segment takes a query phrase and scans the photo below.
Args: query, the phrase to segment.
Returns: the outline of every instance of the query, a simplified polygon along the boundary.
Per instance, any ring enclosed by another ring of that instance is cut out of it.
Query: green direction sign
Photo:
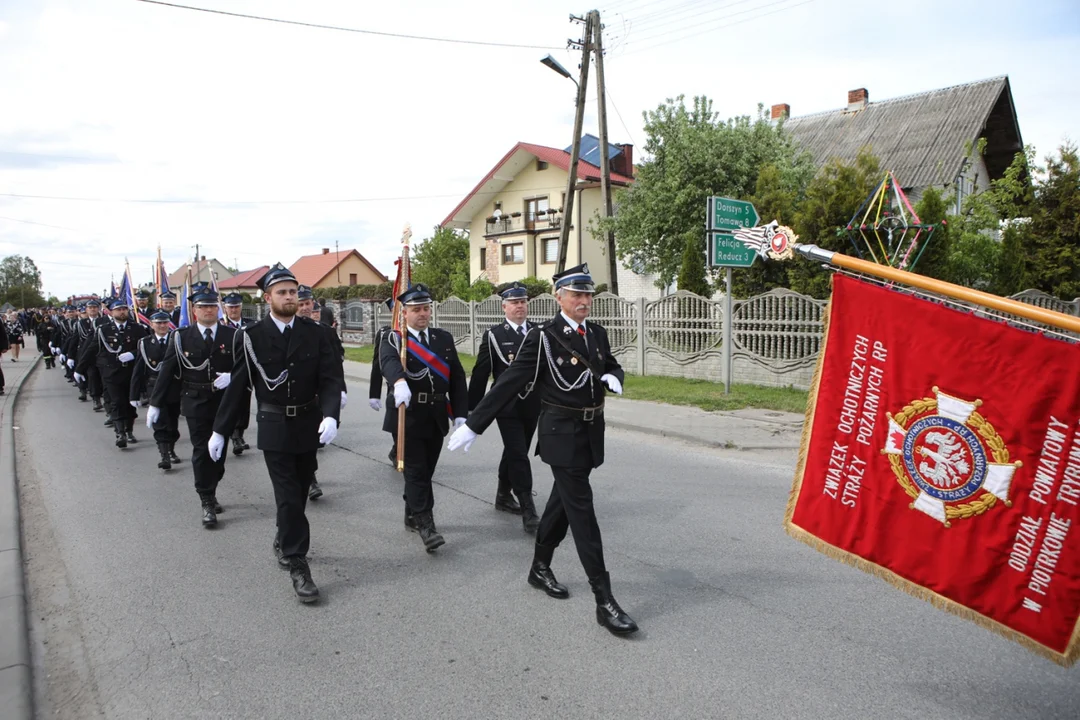
[[[727,267],[748,268],[752,266],[757,255],[755,251],[734,238],[733,234],[718,232],[709,232],[709,265],[715,267]]]
[[[716,196],[708,198],[707,225],[707,230],[732,230],[753,227],[759,224],[759,215],[751,202]]]

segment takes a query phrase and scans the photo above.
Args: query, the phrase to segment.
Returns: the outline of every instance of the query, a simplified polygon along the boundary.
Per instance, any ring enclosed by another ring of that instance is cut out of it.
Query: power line
[[[698,27],[717,18],[708,18],[706,16],[757,0],[735,0],[735,1],[702,10],[689,17],[679,17],[686,14],[687,10],[672,12],[652,20],[645,21],[644,18],[636,18],[635,23],[635,30],[644,31],[641,38],[635,38],[639,41],[674,32],[679,32],[694,27]],[[766,6],[751,7],[741,12],[752,12]],[[666,27],[670,29],[657,32],[658,29]],[[672,24],[680,27],[671,28]]]
[[[776,0],[768,3],[751,7],[718,17],[711,18],[703,22],[694,22],[665,30],[656,29],[672,23],[685,23],[685,18],[679,20],[662,23],[650,27],[650,31],[640,38],[636,39],[638,43],[646,44],[650,41],[676,34],[692,29],[697,29],[720,24],[723,28],[728,25],[722,21],[744,15],[789,2],[791,0]],[[752,0],[736,0],[736,1],[720,7],[716,10],[724,9],[747,3]]]
[[[460,198],[468,192],[418,196],[382,197],[302,200],[245,200],[239,201],[159,198],[111,198],[0,193],[0,197],[9,197],[23,199],[34,199],[62,201],[138,204],[169,204],[182,205],[186,204],[203,205],[293,205],[316,204],[339,204],[423,200],[433,199]],[[498,194],[499,191],[477,191],[474,195]]]
[[[703,34],[749,22],[774,14],[812,3],[816,0],[804,0],[798,3],[730,23],[725,23],[709,27],[699,31],[671,38],[662,42],[644,47],[633,49],[629,52],[624,54],[624,57],[653,49],[694,37]],[[731,17],[749,11],[744,11],[726,17]],[[781,3],[789,0],[780,0]],[[771,3],[775,5],[780,3]]]
[[[610,101],[623,128],[632,144],[636,145],[636,142],[633,137],[621,115],[621,113],[618,108],[611,93],[610,88],[606,88],[606,98]],[[631,176],[632,174],[632,167],[631,169]]]
[[[361,29],[253,15],[208,8],[185,5],[157,0],[137,0],[144,3],[239,18],[258,20],[268,22],[314,28],[386,37],[437,42],[495,47],[549,50],[564,50],[564,47],[558,47],[534,45],[505,43],[424,36]]]

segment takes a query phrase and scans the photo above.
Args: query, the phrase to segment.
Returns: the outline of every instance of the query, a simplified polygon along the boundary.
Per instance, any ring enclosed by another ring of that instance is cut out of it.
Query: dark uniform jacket
[[[169,349],[162,360],[158,381],[151,396],[150,404],[155,407],[163,407],[175,385],[180,384],[181,411],[185,417],[208,419],[216,416],[224,392],[212,387],[218,373],[231,373],[239,350],[235,329],[218,324],[213,343],[208,347],[201,327],[195,324],[169,334]],[[208,365],[195,370],[208,361]]]
[[[125,352],[136,353],[138,340],[148,334],[148,328],[128,319],[122,332],[116,322],[103,323],[80,347],[75,370],[81,375],[86,376],[90,366],[96,364],[99,369],[103,382],[129,380],[134,361],[123,363],[117,357]]]
[[[520,348],[525,339],[505,321],[486,330],[481,339],[480,346],[469,384],[469,409],[474,410],[486,393],[488,377],[494,376],[495,382],[520,353]],[[517,396],[497,414],[502,417],[514,415],[518,411],[535,414],[539,412],[540,402],[538,394],[528,393],[524,399]]]
[[[97,326],[94,319],[88,317],[79,319],[74,325],[74,330],[65,345],[61,347],[61,351],[67,358],[77,359],[83,345],[87,343],[95,340],[95,332]]]
[[[178,306],[172,311],[171,316],[172,323],[179,329],[180,318],[181,314],[181,308]]]
[[[373,355],[370,379],[369,392],[369,398],[374,399],[382,398],[384,391],[383,384],[384,386],[383,375],[381,369],[381,359],[380,355],[382,343],[386,335],[392,328],[388,325],[379,329],[375,334],[373,346]]]
[[[551,321],[530,329],[514,360],[470,414],[467,424],[474,432],[482,433],[505,407],[536,377],[534,392],[539,394],[541,411],[538,427],[537,454],[549,465],[567,467],[600,466],[604,459],[604,420],[602,408],[607,389],[599,377],[609,373],[623,383],[625,373],[612,353],[604,327],[587,320],[585,324],[589,346],[559,314]],[[596,369],[580,388],[570,390],[589,369],[563,346],[564,342]]]
[[[171,333],[164,336],[165,343],[161,342],[153,335],[142,338],[139,342],[135,366],[132,376],[129,398],[136,399],[146,396],[153,397],[165,357],[173,350]],[[161,398],[163,405],[174,405],[181,402],[180,366],[174,363],[174,372],[170,379],[168,390]]]
[[[420,437],[445,436],[449,429],[449,410],[456,417],[467,417],[468,393],[465,374],[457,354],[453,337],[448,331],[428,327],[430,352],[441,358],[449,367],[449,382],[427,369],[426,365],[410,354],[406,362],[406,370],[415,376],[422,375],[418,380],[407,376],[400,361],[400,337],[393,331],[388,332],[380,346],[381,371],[389,387],[383,431],[396,433],[398,412],[393,400],[393,387],[397,380],[405,378],[413,395],[406,412],[406,434]],[[421,345],[411,334],[408,343]]]
[[[260,450],[300,454],[316,450],[319,445],[318,428],[324,417],[339,419],[342,388],[341,367],[329,338],[315,321],[295,316],[288,344],[269,313],[263,320],[237,332],[238,349],[233,368],[231,383],[224,395],[214,425],[214,431],[229,437],[238,423],[245,389],[251,386],[258,404],[258,423],[257,446]]]

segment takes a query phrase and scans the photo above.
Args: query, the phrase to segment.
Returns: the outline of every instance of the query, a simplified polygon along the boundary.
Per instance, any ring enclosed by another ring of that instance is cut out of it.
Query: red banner
[[[788,533],[822,551],[882,577],[905,590],[992,629],[1061,664],[1070,666],[1080,651],[1080,345],[1014,327],[837,274],[835,278],[826,337],[814,382],[800,457],[785,524]]]

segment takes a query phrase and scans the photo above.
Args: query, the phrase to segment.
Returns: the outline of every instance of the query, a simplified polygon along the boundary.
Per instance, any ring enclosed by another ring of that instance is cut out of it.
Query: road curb
[[[0,626],[5,630],[0,636],[0,707],[4,707],[4,717],[13,720],[31,720],[33,716],[33,697],[32,670],[29,641],[24,563],[20,533],[21,525],[17,479],[15,465],[14,410],[23,382],[33,373],[41,359],[40,355],[10,390],[0,408]]]
[[[664,437],[668,437],[708,447],[738,450],[796,450],[800,447],[798,443],[784,444],[771,444],[741,445],[729,441],[707,440],[695,434],[639,425],[605,418],[605,423],[608,427]]]

